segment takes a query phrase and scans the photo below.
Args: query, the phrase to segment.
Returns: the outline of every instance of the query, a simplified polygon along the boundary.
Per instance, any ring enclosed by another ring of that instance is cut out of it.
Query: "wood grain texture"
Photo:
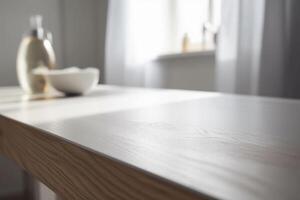
[[[300,133],[300,101],[271,98],[263,98],[187,91],[157,90],[101,86],[88,96],[56,99],[44,101],[25,101],[12,90],[8,89],[0,94],[1,131],[0,146],[5,153],[60,194],[71,195],[71,191],[75,191],[76,195],[83,199],[93,190],[102,194],[104,199],[116,198],[157,199],[187,199],[212,197],[222,199],[300,199]],[[44,161],[44,157],[50,158]],[[111,197],[110,193],[116,196]]]
[[[134,199],[180,199],[184,200],[201,199],[213,199],[183,187],[142,171],[126,164],[82,148],[69,142],[63,141],[59,138],[7,118],[0,116],[1,137],[0,144],[3,154],[17,162],[22,167],[40,180],[59,195],[63,199]]]

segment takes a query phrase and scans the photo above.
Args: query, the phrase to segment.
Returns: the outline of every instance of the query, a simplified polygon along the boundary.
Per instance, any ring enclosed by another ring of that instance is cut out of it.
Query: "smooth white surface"
[[[30,97],[23,95],[22,91],[18,88],[12,87],[0,88],[0,114],[4,114],[7,116],[18,119],[25,123],[30,123],[37,124],[53,122],[70,119],[77,117],[83,117],[96,114],[102,114],[123,111],[151,106],[164,104],[172,102],[177,102],[199,98],[208,98],[213,96],[217,96],[220,94],[207,92],[201,93],[193,91],[179,92],[176,90],[159,90],[131,88],[126,88],[111,86],[99,85],[96,89],[86,96],[65,98],[58,94],[54,94],[59,97],[56,99],[46,96],[46,100],[37,100],[29,101]],[[41,95],[36,98],[42,99]]]
[[[299,137],[300,101],[294,100],[227,95],[216,93],[210,93],[169,90],[153,90],[100,86],[97,90],[87,96],[68,98],[61,98],[44,101],[19,102],[20,96],[16,90],[10,89],[2,89],[0,95],[0,113],[6,116],[46,131],[95,152],[99,152],[106,155],[208,195],[223,199],[299,199],[300,142]]]

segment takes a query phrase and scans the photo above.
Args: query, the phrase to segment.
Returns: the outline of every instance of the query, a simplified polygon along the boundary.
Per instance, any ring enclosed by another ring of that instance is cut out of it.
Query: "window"
[[[170,50],[175,52],[181,51],[184,45],[188,45],[186,51],[200,51],[204,49],[210,49],[214,48],[215,33],[216,35],[221,22],[221,0],[170,0],[169,4],[170,20]]]
[[[124,60],[128,66],[138,66],[162,55],[169,54],[179,53],[183,50],[188,51],[200,51],[213,48],[213,35],[220,24],[220,6],[221,0],[126,0],[118,1],[120,10],[116,10],[113,14],[119,17],[113,25],[116,36],[120,36],[122,43],[125,47],[124,54]],[[204,24],[207,31],[203,35],[203,30]]]

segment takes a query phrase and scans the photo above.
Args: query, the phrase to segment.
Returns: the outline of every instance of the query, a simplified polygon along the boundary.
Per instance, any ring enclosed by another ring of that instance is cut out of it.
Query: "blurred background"
[[[124,0],[84,0],[0,0],[0,86],[11,86],[18,85],[16,73],[16,57],[22,36],[29,30],[29,17],[35,14],[42,14],[44,27],[52,32],[54,48],[57,59],[57,68],[63,68],[74,66],[86,67],[93,66],[101,70],[101,83],[131,86],[198,90],[215,91],[256,95],[299,98],[300,94],[299,90],[298,43],[298,27],[300,18],[296,10],[299,6],[297,0],[228,0],[223,5],[221,0]]]
[[[57,60],[57,68],[63,68],[74,66],[86,67],[93,66],[100,69],[100,83],[105,84],[154,88],[163,88],[210,91],[240,94],[268,96],[286,98],[300,98],[300,55],[300,15],[297,11],[300,7],[300,1],[294,0],[225,0],[172,0],[16,0],[0,0],[0,86],[18,86],[16,71],[16,57],[22,37],[29,29],[29,17],[38,13],[43,16],[43,23],[45,28],[52,32],[54,48]],[[4,158],[0,157],[0,199],[23,199],[30,184],[22,171],[12,163]]]

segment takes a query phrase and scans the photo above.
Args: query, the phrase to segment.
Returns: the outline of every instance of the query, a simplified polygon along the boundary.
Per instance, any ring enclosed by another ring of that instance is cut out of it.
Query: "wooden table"
[[[216,199],[300,199],[300,101],[269,98],[263,98],[188,91],[143,89],[100,86],[88,96],[27,101],[17,88],[0,88],[0,152],[13,160],[65,199]]]

